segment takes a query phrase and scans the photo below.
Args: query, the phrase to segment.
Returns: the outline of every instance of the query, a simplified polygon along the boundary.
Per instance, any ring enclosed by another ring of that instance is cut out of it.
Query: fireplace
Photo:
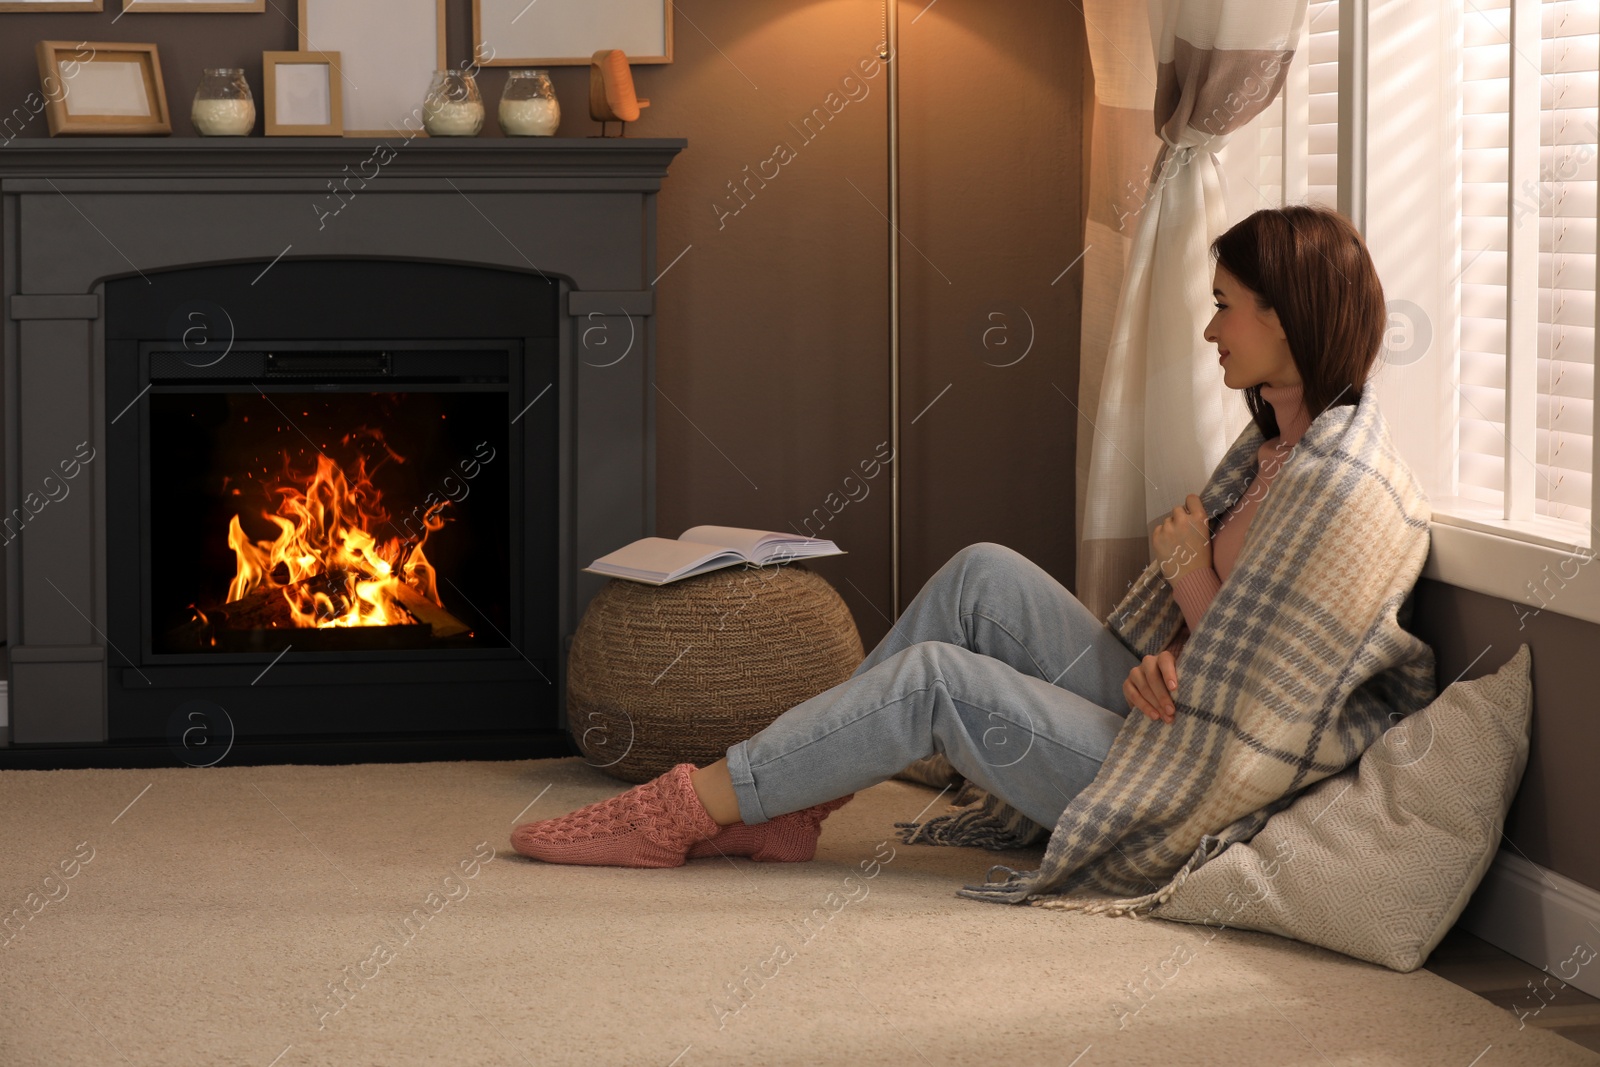
[[[655,197],[681,139],[418,139],[396,143],[378,174],[351,175],[380,145],[376,139],[86,138],[16,143],[0,156],[0,278],[5,293],[5,653],[9,661],[10,737],[0,734],[0,765],[171,764],[196,715],[234,744],[230,762],[546,754],[565,742],[565,653],[578,619],[603,580],[580,566],[654,529],[654,371]],[[336,186],[342,209],[316,211]]]
[[[203,699],[244,738],[418,734],[435,730],[445,713],[455,731],[511,731],[556,723],[558,545],[557,290],[538,274],[396,260],[299,260],[183,269],[113,280],[105,286],[109,641],[127,660],[110,671],[107,707],[110,740],[160,740],[176,709]]]

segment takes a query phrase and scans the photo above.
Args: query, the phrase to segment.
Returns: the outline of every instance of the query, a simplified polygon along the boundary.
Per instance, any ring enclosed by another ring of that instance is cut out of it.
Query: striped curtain
[[[1150,560],[1149,532],[1155,522],[1200,489],[1250,416],[1237,393],[1224,386],[1213,348],[1200,334],[1212,314],[1209,245],[1228,222],[1216,150],[1271,103],[1282,87],[1305,14],[1306,0],[1150,0],[1148,7],[1123,0],[1087,0],[1084,7],[1096,86],[1080,367],[1078,451],[1078,600],[1103,619]]]

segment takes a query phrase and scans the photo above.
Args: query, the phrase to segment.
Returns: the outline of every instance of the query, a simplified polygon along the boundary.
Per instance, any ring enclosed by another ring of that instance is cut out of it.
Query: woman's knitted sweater
[[[1312,421],[1304,405],[1301,384],[1281,387],[1269,384],[1262,385],[1261,396],[1272,406],[1281,434],[1262,443],[1258,452],[1258,469],[1243,495],[1218,520],[1218,526],[1212,538],[1212,565],[1193,569],[1170,583],[1174,597],[1183,612],[1185,622],[1166,648],[1178,655],[1236,562],[1251,520],[1270,487],[1270,483]]]

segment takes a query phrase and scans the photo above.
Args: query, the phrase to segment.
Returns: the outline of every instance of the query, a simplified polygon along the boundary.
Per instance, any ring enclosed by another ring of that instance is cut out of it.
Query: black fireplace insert
[[[106,283],[108,724],[112,741],[173,741],[197,716],[241,742],[355,738],[415,739],[507,736],[557,728],[559,448],[557,283],[538,274],[396,260],[287,260],[198,267]]]

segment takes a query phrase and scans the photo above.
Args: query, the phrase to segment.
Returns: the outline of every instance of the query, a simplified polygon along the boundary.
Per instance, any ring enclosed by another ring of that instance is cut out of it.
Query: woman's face
[[[1217,309],[1204,331],[1203,338],[1217,345],[1226,386],[1240,391],[1261,382],[1281,386],[1300,384],[1301,380],[1294,365],[1285,334],[1274,310],[1262,310],[1257,304],[1257,295],[1219,265],[1215,270],[1213,294]]]

